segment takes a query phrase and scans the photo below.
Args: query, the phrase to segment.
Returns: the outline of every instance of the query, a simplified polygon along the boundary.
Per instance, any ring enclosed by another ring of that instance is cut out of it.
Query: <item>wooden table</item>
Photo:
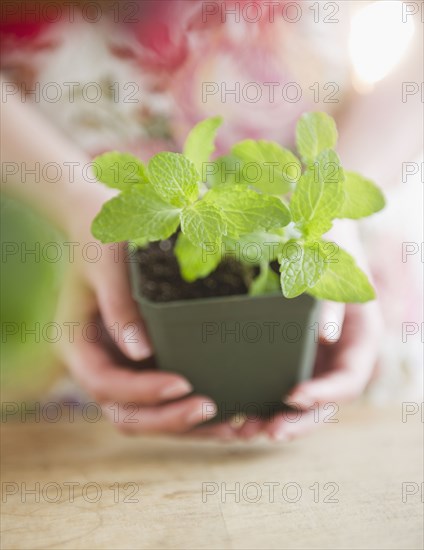
[[[251,444],[216,443],[164,437],[129,438],[117,433],[103,420],[93,423],[82,421],[56,423],[7,421],[2,424],[2,549],[243,549],[417,549],[423,547],[423,426],[420,414],[411,415],[403,423],[401,403],[395,406],[379,410],[358,406],[341,410],[338,414],[339,422],[325,425],[306,438],[289,444],[273,445],[262,442]]]

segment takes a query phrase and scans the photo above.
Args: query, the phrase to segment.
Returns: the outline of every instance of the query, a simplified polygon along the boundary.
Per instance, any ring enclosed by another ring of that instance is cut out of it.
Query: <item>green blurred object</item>
[[[48,340],[55,337],[54,327],[47,324],[53,322],[60,283],[64,263],[61,258],[63,254],[63,240],[59,233],[41,217],[23,204],[2,195],[0,199],[1,215],[1,272],[0,290],[1,354],[1,376],[2,400],[32,400],[38,398],[49,389],[60,371],[52,352],[52,347]]]

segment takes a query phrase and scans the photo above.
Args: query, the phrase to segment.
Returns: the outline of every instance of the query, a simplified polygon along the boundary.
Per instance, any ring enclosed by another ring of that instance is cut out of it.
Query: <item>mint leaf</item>
[[[241,161],[235,157],[230,155],[218,157],[215,161],[211,162],[205,163],[203,167],[202,180],[208,182],[211,188],[224,185],[231,185],[242,184],[247,187],[246,183],[242,182],[241,171]]]
[[[189,134],[184,149],[185,155],[165,151],[154,156],[146,167],[134,156],[124,153],[112,152],[98,157],[94,162],[98,178],[109,186],[120,190],[121,194],[104,204],[92,225],[93,235],[103,242],[128,241],[136,246],[143,246],[149,242],[168,238],[181,227],[174,250],[183,278],[189,282],[206,276],[217,267],[222,258],[234,258],[244,264],[245,278],[251,281],[250,296],[275,291],[279,285],[287,299],[306,292],[318,298],[344,302],[364,302],[376,296],[366,276],[347,253],[339,249],[335,259],[334,246],[321,240],[321,236],[330,229],[335,218],[345,217],[355,219],[377,212],[384,206],[384,196],[372,182],[353,172],[344,173],[334,149],[337,141],[337,130],[333,119],[324,113],[309,113],[302,116],[297,125],[296,142],[306,171],[302,174],[302,165],[295,155],[274,142],[246,140],[234,146],[231,154],[207,163],[214,149],[214,140],[222,119],[216,117],[200,122]],[[280,276],[274,273],[269,264],[278,259],[280,266]],[[277,195],[291,193],[289,209]],[[252,276],[260,265],[259,275],[252,281]]]
[[[260,273],[252,282],[249,289],[249,295],[255,296],[278,292],[280,289],[280,284],[278,274],[273,271],[270,267],[268,263],[264,262],[265,263],[261,263]]]
[[[331,149],[335,148],[337,142],[338,134],[334,119],[327,114],[322,112],[314,112],[312,113],[306,113],[302,115],[297,124],[296,131],[296,139],[297,149],[301,156],[304,163],[307,164],[313,162],[318,156],[322,152],[327,149]]]
[[[278,198],[260,194],[241,185],[236,186],[222,186],[212,189],[205,195],[204,200],[212,203],[218,206],[221,210],[227,223],[227,235],[232,238],[237,238],[241,235],[263,229],[267,230],[287,225],[290,221],[290,214],[286,206]]]
[[[185,142],[183,151],[185,156],[193,162],[200,175],[203,175],[203,163],[206,163],[216,148],[214,143],[217,131],[224,120],[218,116],[217,117],[209,118],[202,121],[192,128]]]
[[[183,233],[179,233],[174,250],[179,265],[181,274],[184,280],[188,282],[192,282],[200,278],[204,278],[216,269],[221,259],[220,251],[217,245],[210,245],[205,248],[194,246],[188,238]]]
[[[357,219],[368,216],[383,209],[385,205],[384,195],[376,185],[371,181],[354,172],[344,172],[345,176],[344,188],[345,194],[345,199],[337,217],[342,218],[346,218]]]
[[[219,246],[222,242],[222,238],[226,233],[226,224],[219,208],[213,204],[206,201],[199,201],[183,209],[181,216],[181,230],[193,245],[204,247],[215,244]]]
[[[147,172],[143,163],[136,157],[130,154],[113,151],[101,155],[96,157],[93,162],[94,163],[93,170],[97,179],[109,187],[121,190],[125,190],[133,185],[140,184],[148,184]]]
[[[92,223],[92,234],[103,243],[113,242],[147,240],[151,241],[165,239],[174,233],[178,227],[180,210],[164,202],[149,185],[135,185],[126,191],[106,202]]]
[[[193,163],[181,154],[166,152],[162,152],[152,157],[149,162],[148,167],[148,173],[150,181],[156,192],[167,202],[177,207],[183,207],[193,202],[198,198],[200,177]]]
[[[283,231],[273,230],[270,232],[262,231],[258,231],[244,235],[236,239],[231,239],[226,236],[223,240],[222,251],[223,255],[234,258],[243,263],[251,265],[258,265],[263,262],[271,262],[277,259],[283,243],[288,239],[282,235]]]
[[[343,181],[344,177],[339,158],[333,150],[326,150],[319,155],[316,162],[308,167],[307,171],[302,175],[291,198],[290,207],[292,218],[308,239],[321,236],[331,228],[333,219],[338,217],[344,201]]]
[[[301,294],[316,284],[324,272],[326,266],[324,261],[326,257],[320,247],[317,247],[313,244],[303,243],[293,240],[289,240],[284,246],[280,258],[281,286],[283,293],[286,298],[293,298]]]
[[[148,245],[149,243],[149,239],[144,237],[143,238],[133,239],[129,240],[129,244],[134,248],[142,248]]]
[[[336,260],[326,264],[326,269],[321,278],[313,288],[308,290],[308,293],[317,298],[346,303],[361,303],[366,302],[375,298],[375,292],[364,272],[357,266],[355,260],[345,251],[339,247]]]
[[[293,153],[274,142],[262,140],[257,141],[251,140],[245,140],[235,145],[232,149],[232,154],[239,158],[243,161],[242,174],[243,180],[252,186],[266,193],[278,195],[286,193],[291,190],[292,186],[298,179],[301,173],[301,167],[300,162]]]

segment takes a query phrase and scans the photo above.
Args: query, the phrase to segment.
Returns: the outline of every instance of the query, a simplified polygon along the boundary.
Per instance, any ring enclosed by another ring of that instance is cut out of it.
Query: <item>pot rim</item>
[[[251,302],[268,300],[271,301],[280,298],[286,302],[295,305],[298,309],[301,301],[303,306],[311,307],[319,301],[311,296],[304,294],[296,298],[290,299],[285,298],[280,292],[266,294],[262,295],[252,296],[248,294],[242,294],[194,299],[182,300],[176,300],[165,302],[155,302],[143,296],[137,288],[134,293],[134,298],[139,302],[152,308],[159,309],[185,307],[189,306],[193,307],[211,304],[219,304],[228,303],[233,304],[243,302],[251,301]],[[307,297],[309,303],[305,302],[305,295]]]
[[[319,300],[305,293],[295,298],[290,299],[286,298],[280,291],[261,295],[252,296],[248,294],[242,294],[223,296],[184,300],[176,300],[165,302],[156,302],[148,299],[142,294],[137,276],[137,271],[138,263],[132,263],[130,266],[130,273],[132,292],[132,296],[136,301],[153,309],[174,309],[184,307],[189,307],[204,306],[210,304],[216,304],[237,303],[249,301],[259,301],[270,300],[277,298],[283,299],[287,305],[296,306],[298,309],[301,304],[306,309],[310,309],[319,302]]]

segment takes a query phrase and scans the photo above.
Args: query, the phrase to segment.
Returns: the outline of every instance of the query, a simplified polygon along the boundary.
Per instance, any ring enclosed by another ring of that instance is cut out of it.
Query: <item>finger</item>
[[[250,440],[261,433],[267,425],[272,419],[267,420],[259,419],[246,419],[243,425],[238,429],[237,434],[240,439],[246,440]]]
[[[202,426],[191,432],[189,435],[194,434],[203,437],[213,437],[225,440],[231,440],[243,438],[241,436],[242,430],[246,424],[248,419],[247,416],[242,413],[238,413],[231,418],[218,424]],[[256,423],[256,432],[260,431],[262,424],[260,420]],[[251,437],[244,437],[244,439],[248,439]],[[260,425],[258,425],[259,421]],[[252,436],[256,434],[252,434]]]
[[[115,403],[105,403],[102,408],[106,417],[121,431],[128,434],[173,433],[183,433],[187,432],[195,426],[216,414],[216,405],[208,398],[204,396],[191,396],[185,399],[166,404],[156,407],[135,407],[130,416],[123,414],[117,416]]]
[[[305,382],[297,386],[290,396],[285,400],[288,404],[292,402],[304,409],[310,407],[315,403],[324,404],[330,402],[345,402],[353,399],[362,393],[370,377],[372,366],[371,360],[374,356],[373,350],[369,349],[344,351],[338,354],[334,359],[334,370],[319,377]]]
[[[331,344],[339,341],[342,331],[345,313],[345,304],[329,301],[324,301],[321,305],[319,325],[319,342],[325,344]]]
[[[376,361],[380,328],[378,315],[374,315],[374,303],[366,306],[356,305],[350,305],[342,336],[338,344],[326,350],[324,349],[318,350],[321,356],[317,361],[328,361],[325,372],[316,378],[303,382],[294,389],[285,400],[285,402],[294,402],[302,408],[308,408],[315,403],[324,404],[330,402],[350,401],[359,395],[364,389],[370,377]]]
[[[87,342],[81,334],[74,344],[68,347],[67,354],[67,361],[73,374],[80,384],[99,402],[110,401],[142,403],[148,405],[152,405],[179,398],[191,392],[192,388],[188,381],[179,375],[163,371],[151,371],[135,372],[118,365],[113,361],[100,342]]]
[[[125,263],[114,263],[108,268],[102,268],[101,277],[92,281],[96,294],[101,315],[105,325],[109,330],[114,341],[126,356],[133,360],[142,360],[152,355],[152,348],[143,322],[139,313],[138,306],[132,297],[129,279]]]
[[[287,415],[283,413],[278,414],[273,420],[273,422],[268,424],[265,428],[265,431],[269,436],[272,439],[279,442],[287,442],[298,437],[305,435],[317,427],[319,423],[316,419],[321,419],[323,416],[319,407],[314,411],[298,411],[295,416],[291,418]]]
[[[228,422],[224,423],[215,424],[211,425],[199,426],[187,433],[188,436],[192,436],[206,438],[214,438],[224,440],[235,440],[238,436],[237,430]]]

